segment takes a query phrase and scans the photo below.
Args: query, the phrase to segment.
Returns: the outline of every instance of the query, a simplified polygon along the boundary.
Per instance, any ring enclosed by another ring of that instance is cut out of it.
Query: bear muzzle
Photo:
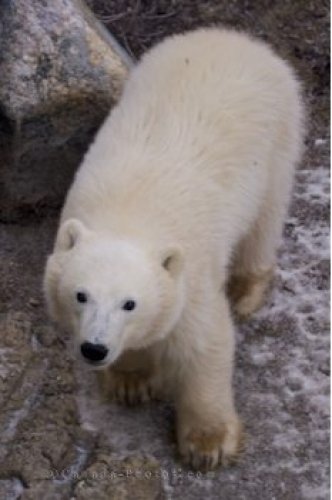
[[[102,344],[96,344],[89,342],[85,342],[81,344],[81,353],[84,358],[90,362],[97,363],[104,360],[106,357],[108,353],[108,348]]]

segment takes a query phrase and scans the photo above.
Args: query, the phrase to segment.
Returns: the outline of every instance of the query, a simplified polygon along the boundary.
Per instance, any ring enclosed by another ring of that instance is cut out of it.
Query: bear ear
[[[167,248],[162,252],[161,256],[161,260],[163,268],[169,272],[172,277],[176,278],[181,272],[183,268],[184,264],[184,257],[182,249],[178,246],[174,245]]]
[[[77,219],[69,219],[62,224],[59,230],[56,242],[55,249],[61,251],[66,251],[72,249],[76,244],[84,235],[88,233],[87,229],[82,222]]]

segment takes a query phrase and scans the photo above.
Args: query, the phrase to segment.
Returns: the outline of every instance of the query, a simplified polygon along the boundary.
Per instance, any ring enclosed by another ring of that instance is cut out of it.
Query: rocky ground
[[[131,54],[137,57],[152,44],[168,34],[196,26],[219,23],[246,29],[269,41],[294,64],[303,83],[308,111],[306,149],[303,161],[297,173],[291,209],[286,224],[279,256],[279,266],[273,289],[263,309],[248,322],[238,325],[235,383],[237,404],[246,425],[248,438],[245,452],[238,466],[204,475],[187,471],[175,458],[173,411],[170,406],[154,404],[132,409],[101,403],[98,398],[93,375],[83,371],[73,363],[63,337],[47,321],[41,292],[41,282],[45,258],[51,247],[57,220],[47,213],[42,217],[16,220],[15,224],[1,224],[0,229],[0,342],[0,429],[0,499],[89,499],[183,499],[219,498],[241,500],[290,499],[326,500],[329,495],[329,320],[328,316],[329,288],[329,92],[328,3],[321,0],[308,1],[234,0],[227,2],[178,0],[153,2],[90,0],[90,5]]]

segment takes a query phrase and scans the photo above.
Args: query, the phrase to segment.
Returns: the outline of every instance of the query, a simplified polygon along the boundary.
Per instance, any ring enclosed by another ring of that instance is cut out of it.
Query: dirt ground
[[[237,405],[246,425],[248,437],[246,449],[238,466],[204,475],[185,470],[175,458],[173,409],[165,404],[157,404],[131,409],[99,402],[93,373],[86,373],[73,362],[64,337],[52,327],[47,319],[41,291],[41,281],[46,256],[51,248],[57,221],[52,215],[0,225],[0,429],[0,498],[9,499],[167,499],[232,499],[241,500],[290,499],[326,500],[329,495],[329,276],[329,4],[322,0],[282,0],[276,3],[271,0],[191,1],[90,0],[89,4],[98,16],[132,55],[138,57],[151,45],[167,35],[197,26],[217,24],[243,28],[271,42],[281,54],[293,63],[303,84],[308,113],[305,155],[297,174],[290,214],[287,218],[274,287],[263,309],[250,321],[238,325],[235,382]]]

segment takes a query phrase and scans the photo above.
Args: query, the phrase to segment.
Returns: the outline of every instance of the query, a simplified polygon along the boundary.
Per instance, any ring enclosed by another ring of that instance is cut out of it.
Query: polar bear
[[[102,126],[77,173],[64,205],[53,253],[48,259],[45,276],[45,291],[51,317],[74,336],[78,356],[99,371],[110,394],[120,401],[135,402],[164,395],[173,397],[177,414],[177,437],[180,454],[193,468],[210,468],[235,460],[240,448],[242,428],[234,403],[232,387],[234,332],[229,296],[234,298],[234,311],[246,317],[261,305],[276,262],[276,252],[290,195],[294,168],[301,155],[303,110],[298,82],[291,68],[265,44],[235,31],[212,28],[170,37],[148,52],[131,72],[120,101]]]

